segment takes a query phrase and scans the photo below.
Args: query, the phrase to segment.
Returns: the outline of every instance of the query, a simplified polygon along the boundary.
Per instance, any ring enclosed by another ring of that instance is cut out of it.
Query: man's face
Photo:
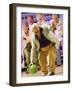
[[[58,21],[58,16],[56,15],[52,15],[52,19],[56,21],[57,19]]]
[[[28,23],[33,23],[33,18],[32,17],[28,17],[27,21],[28,19]]]
[[[44,20],[44,16],[42,15],[38,15],[37,18],[38,22],[42,22]]]

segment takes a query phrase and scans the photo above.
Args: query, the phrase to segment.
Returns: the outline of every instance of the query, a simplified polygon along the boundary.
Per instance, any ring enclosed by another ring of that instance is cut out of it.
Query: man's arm
[[[31,38],[31,47],[32,45],[31,51],[31,55],[30,59],[31,63],[35,62],[36,60],[37,62],[38,56],[37,55],[39,52],[40,46],[39,42],[35,37],[34,33],[32,33]],[[35,60],[35,61],[34,61],[34,60]]]
[[[35,57],[35,44],[33,40],[31,40],[31,47],[32,45],[31,52],[30,63],[32,64]]]

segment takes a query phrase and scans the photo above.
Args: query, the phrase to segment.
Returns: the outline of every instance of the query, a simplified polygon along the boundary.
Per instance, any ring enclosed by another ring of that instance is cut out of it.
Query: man
[[[30,57],[31,47],[30,40],[29,27],[28,23],[25,21],[23,24],[22,39],[23,47],[23,52],[25,56],[26,60],[26,62],[27,68],[29,66],[30,62]]]
[[[27,21],[29,26],[29,32],[31,35],[31,29],[33,22],[34,24],[33,15],[32,17],[31,15],[27,17]]]
[[[50,28],[50,27],[46,21],[45,22],[45,18],[44,14],[40,13],[37,13],[36,16],[36,23],[39,24],[37,25],[41,27],[45,26],[49,28]],[[34,57],[36,57],[35,61],[38,61],[39,61],[37,57],[38,57],[37,47],[36,50],[34,48],[35,53]],[[40,66],[39,64],[38,66]],[[32,31],[32,30],[31,29],[31,31]],[[39,63],[40,62],[38,62],[38,63]]]
[[[45,20],[44,14],[40,14],[42,13],[38,14],[37,13],[36,17],[38,25],[40,26],[47,23]]]
[[[55,14],[54,15],[53,13],[52,18],[50,22],[52,28],[53,26],[53,30],[52,30],[54,35],[56,36],[54,37],[57,37],[60,43],[59,48],[57,51],[57,58],[56,63],[59,67],[62,63],[61,60],[61,55],[60,51],[61,53],[60,47],[63,47],[63,45],[61,45],[63,40],[63,23],[61,19],[60,20],[59,15]]]
[[[39,62],[41,69],[41,70],[44,74],[45,75],[49,74],[48,73],[47,60],[47,56],[49,56],[49,69],[50,75],[54,75],[55,73],[55,67],[56,53],[56,48],[58,48],[59,44],[59,43],[57,39],[53,34],[54,33],[50,33],[52,32],[48,30],[48,27],[44,26],[43,27],[39,27],[39,25],[35,23],[34,23],[32,27],[31,44],[32,45],[31,52],[31,61],[35,59],[35,52],[36,48],[39,54]]]

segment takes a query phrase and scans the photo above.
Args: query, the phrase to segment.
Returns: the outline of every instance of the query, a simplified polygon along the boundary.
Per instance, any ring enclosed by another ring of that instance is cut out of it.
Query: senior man
[[[40,68],[41,66],[41,70],[45,76],[46,75],[47,75],[49,71],[49,75],[54,75],[55,74],[55,70],[56,66],[55,67],[56,55],[56,50],[59,46],[59,41],[58,40],[53,34],[50,29],[51,28],[49,28],[46,26],[38,27],[40,26],[36,23],[35,22],[32,26],[32,30],[31,41],[32,48],[31,49],[31,62],[33,62],[36,58],[35,57],[36,49],[38,52],[39,60]],[[49,70],[48,72],[47,60],[47,56],[49,56]]]

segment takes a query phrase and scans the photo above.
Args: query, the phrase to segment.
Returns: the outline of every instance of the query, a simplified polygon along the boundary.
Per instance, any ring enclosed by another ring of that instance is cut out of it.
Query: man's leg
[[[48,74],[48,70],[47,63],[47,52],[42,52],[41,50],[40,55],[40,57],[39,61],[41,69],[41,70],[45,75]]]
[[[37,65],[38,65],[38,53],[36,49],[35,48],[34,57],[35,57],[33,61],[32,62]]]
[[[51,73],[55,73],[55,68],[56,68],[55,64],[56,58],[56,50],[54,46],[51,46],[49,49],[48,56],[49,54],[49,70]]]
[[[26,60],[27,68],[29,66],[30,62],[30,53],[26,48],[25,51]]]

